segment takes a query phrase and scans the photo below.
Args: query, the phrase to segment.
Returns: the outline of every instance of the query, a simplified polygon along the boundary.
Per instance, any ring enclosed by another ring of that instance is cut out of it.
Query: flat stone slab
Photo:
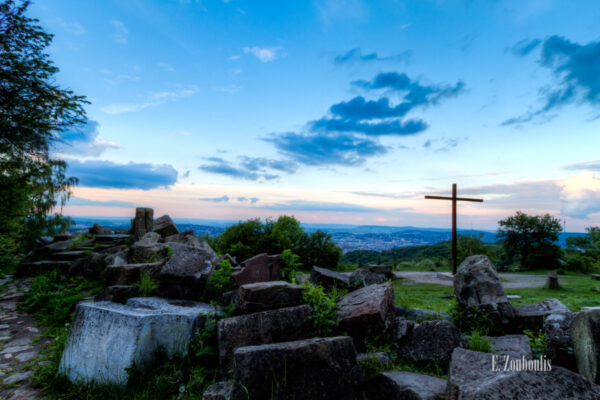
[[[186,353],[191,339],[196,330],[202,327],[208,314],[218,312],[214,307],[204,303],[178,300],[170,300],[151,297],[129,299],[125,305],[110,302],[84,303],[78,304],[59,367],[59,373],[63,374],[73,382],[80,381],[91,381],[102,383],[125,384],[128,379],[127,369],[135,365],[143,372],[154,363],[157,352],[162,352],[169,358]]]
[[[56,253],[52,255],[53,260],[68,261],[73,261],[75,260],[87,256],[86,251],[82,250],[75,250],[71,251],[65,251]]]
[[[128,240],[133,240],[133,236],[132,235],[122,234],[114,234],[112,235],[96,235],[94,240],[99,243],[108,243],[112,244],[117,243],[124,243]]]
[[[531,349],[528,336],[526,335],[504,335],[506,336],[492,337],[486,337],[491,346],[494,353],[496,354],[508,356],[514,359],[518,359],[523,356],[526,359],[532,359]]]
[[[3,384],[7,385],[17,383],[28,379],[32,377],[33,377],[34,373],[32,371],[28,371],[26,372],[20,373],[12,375],[8,377],[3,380]]]
[[[261,282],[242,285],[238,288],[235,303],[235,314],[243,314],[287,307],[290,307],[302,304],[303,287],[283,281],[271,281],[269,282]]]
[[[367,381],[366,385],[369,392],[378,397],[372,398],[391,399],[430,400],[435,400],[439,399],[445,394],[446,384],[445,380],[435,377],[411,372],[401,371],[393,371],[391,372],[382,372]]]
[[[559,312],[570,312],[570,310],[561,302],[558,299],[553,298],[547,299],[539,303],[529,304],[515,307],[515,318],[517,323],[528,329],[536,331],[543,328],[543,321],[545,317],[551,314]]]
[[[161,260],[151,263],[124,264],[118,265],[109,265],[105,271],[105,279],[108,285],[112,286],[119,285],[131,285],[140,280],[143,273],[147,271],[150,275],[155,277],[159,274],[162,267],[165,263],[165,260]]]

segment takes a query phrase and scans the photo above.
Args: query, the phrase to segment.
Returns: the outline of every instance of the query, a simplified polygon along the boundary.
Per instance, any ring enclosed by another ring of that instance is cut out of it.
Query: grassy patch
[[[413,283],[407,280],[398,280],[393,283],[395,291],[396,305],[407,308],[416,308],[427,309],[442,312],[449,312],[455,300],[448,298],[443,298],[453,294],[453,287],[427,283]]]

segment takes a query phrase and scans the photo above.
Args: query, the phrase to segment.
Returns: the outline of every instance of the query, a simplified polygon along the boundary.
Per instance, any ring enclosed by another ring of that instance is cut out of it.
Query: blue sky
[[[485,203],[460,204],[459,227],[494,229],[498,220],[521,210],[532,214],[548,213],[565,220],[568,230],[581,230],[600,221],[600,181],[595,174],[600,167],[598,127],[600,123],[600,5],[595,1],[524,0],[520,1],[486,0],[361,1],[355,0],[293,1],[192,0],[79,2],[50,0],[35,2],[30,11],[55,38],[49,53],[60,69],[58,83],[88,97],[88,125],[64,134],[55,152],[70,162],[70,173],[81,179],[66,213],[73,215],[131,215],[131,205],[145,205],[172,216],[220,219],[242,219],[293,214],[305,222],[348,223],[445,227],[449,225],[449,203],[422,200],[424,194],[446,194],[455,181],[461,194],[485,198]]]

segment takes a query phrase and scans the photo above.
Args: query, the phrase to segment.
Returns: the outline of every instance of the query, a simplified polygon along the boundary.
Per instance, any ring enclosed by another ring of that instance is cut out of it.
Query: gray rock
[[[244,314],[267,310],[294,306],[303,304],[302,298],[303,290],[301,286],[282,281],[273,281],[269,282],[261,282],[243,285],[238,288],[235,300],[235,314]]]
[[[106,227],[102,227],[102,226],[98,224],[94,224],[93,226],[88,229],[89,233],[93,235],[109,235],[113,233],[110,228]]]
[[[393,279],[394,277],[392,266],[390,265],[378,264],[380,265],[366,265],[361,268],[363,269],[384,276],[384,278],[389,279]]]
[[[600,310],[581,311],[574,317],[571,327],[571,336],[573,344],[573,349],[579,373],[586,377],[591,381],[596,383],[600,382]]]
[[[527,335],[504,335],[506,336],[492,337],[486,337],[492,348],[492,350],[495,354],[507,356],[514,359],[519,359],[524,356],[527,359],[532,359],[531,348],[529,344],[529,339]]]
[[[168,236],[178,234],[179,232],[178,228],[172,220],[169,215],[164,215],[154,221],[154,232],[158,233],[162,237],[164,238]]]
[[[69,269],[69,276],[83,276],[91,280],[101,279],[100,278],[104,270],[109,264],[105,254],[97,253],[94,253],[75,260]]]
[[[399,342],[411,332],[413,328],[419,325],[414,321],[401,317],[397,313],[396,318],[396,323],[395,336],[396,342]]]
[[[311,272],[310,279],[311,283],[322,286],[325,288],[329,289],[333,287],[344,288],[350,288],[349,275],[343,273],[337,272],[324,268],[314,266]]]
[[[138,207],[136,209],[136,213],[135,217],[132,221],[132,232],[136,241],[141,239],[146,233],[153,231],[153,208],[146,208]]]
[[[95,236],[94,241],[101,244],[107,244],[115,246],[118,245],[127,244],[127,241],[134,240],[134,236],[127,234],[113,234],[111,235],[99,235]]]
[[[221,381],[213,384],[208,387],[203,394],[202,400],[230,400],[234,384],[233,381]]]
[[[87,255],[86,251],[82,250],[71,250],[69,251],[64,251],[55,253],[50,257],[54,260],[63,261],[73,261],[86,256]]]
[[[14,357],[20,362],[23,363],[28,361],[35,357],[37,353],[34,351],[30,352],[21,353]]]
[[[514,313],[513,308],[506,296],[497,274],[495,267],[485,255],[474,255],[466,258],[459,267],[454,279],[454,294],[460,306],[466,309],[473,307],[477,307],[488,313],[497,315],[504,318],[514,318]]]
[[[0,354],[10,354],[22,352],[30,350],[34,349],[33,348],[33,347],[29,345],[19,345],[15,346],[7,346],[3,349],[0,352]]]
[[[553,365],[560,366],[577,372],[577,367],[575,357],[573,351],[573,342],[571,338],[571,327],[575,314],[571,312],[557,312],[546,316],[544,323],[544,327],[546,346],[546,356],[551,360]]]
[[[159,276],[160,285],[158,291],[159,295],[163,297],[190,299],[196,299],[200,297],[218,261],[212,253],[206,250],[193,247],[177,243],[166,243],[171,249],[173,253],[162,269]]]
[[[131,285],[139,281],[144,273],[148,273],[153,278],[158,278],[159,274],[165,263],[164,259],[156,262],[148,263],[129,264],[117,265],[109,265],[105,270],[105,283],[110,286],[119,285]]]
[[[449,365],[452,353],[455,348],[464,346],[464,341],[460,332],[450,321],[425,321],[414,327],[398,344],[398,354],[400,358],[412,361],[418,363],[424,363],[433,362],[444,368]]]
[[[369,379],[365,384],[369,400],[403,400],[407,399],[412,400],[435,400],[443,398],[446,387],[446,381],[442,379],[426,375],[411,372],[401,371],[395,371],[391,372],[382,372]]]
[[[21,382],[30,378],[35,374],[31,371],[26,371],[28,372],[18,373],[10,376],[4,379],[3,382],[4,385],[8,385],[16,383]]]
[[[491,354],[478,352],[457,348],[453,353],[449,370],[446,394],[448,400],[503,400],[526,399],[563,400],[590,400],[600,398],[600,387],[591,383],[585,377],[560,367],[552,366],[551,370],[540,371],[516,370],[517,364],[509,364],[509,370],[504,372],[504,365],[492,364],[493,357]],[[527,364],[539,364],[539,360],[528,360]]]
[[[244,261],[240,264],[239,269],[236,269],[231,275],[238,286],[249,283],[272,281],[277,280],[279,276],[279,271],[284,267],[279,255],[269,255],[264,252]]]
[[[380,336],[389,333],[393,333],[395,321],[394,294],[392,283],[386,283],[384,284],[372,285],[362,288],[350,293],[343,297],[338,301],[336,309],[339,320],[339,326],[342,331],[347,332],[354,340],[356,348],[362,351],[365,347],[365,340],[374,336]]]
[[[124,305],[109,302],[83,303],[77,305],[75,313],[59,367],[59,373],[66,375],[73,383],[79,380],[106,383],[125,384],[128,379],[128,369],[135,365],[143,372],[154,363],[158,352],[162,352],[168,357],[186,354],[191,338],[196,330],[203,327],[207,315],[218,311],[208,304],[186,301],[169,300],[157,298],[132,298]]]
[[[107,287],[93,299],[97,302],[102,301],[107,301],[124,304],[131,298],[137,297],[139,293],[139,287],[132,285],[116,285]]]
[[[547,299],[539,303],[522,305],[522,306],[515,307],[515,321],[518,326],[535,331],[543,329],[544,318],[548,315],[559,312],[570,312],[568,308],[558,300],[553,298],[554,299]]]
[[[385,283],[386,279],[384,275],[376,273],[366,269],[358,269],[353,271],[349,277],[349,282],[350,286],[355,287],[363,287],[374,284],[378,284]]]
[[[16,277],[28,276],[42,274],[46,272],[58,269],[62,272],[66,272],[71,265],[71,261],[43,260],[41,261],[22,263],[18,265],[16,273]]]
[[[356,360],[356,354],[351,337],[330,337],[238,348],[235,352],[235,382],[232,400],[259,399],[289,399],[302,400],[337,399],[352,400],[362,398],[357,386],[361,378],[361,372]]]
[[[265,311],[218,320],[217,330],[219,353],[219,360],[222,371],[229,371],[233,365],[233,354],[236,348],[252,345],[257,345],[278,342],[291,341],[312,337],[316,334],[312,322],[308,318],[312,313],[312,308],[306,304],[302,306]]]
[[[417,321],[436,320],[450,320],[450,315],[447,313],[424,309],[414,308],[410,308],[396,307],[396,312],[398,316],[409,319]]]
[[[160,236],[155,232],[149,232],[131,246],[131,255],[133,262],[142,263],[146,263],[156,261],[167,257],[168,251],[167,245],[162,243],[158,243]]]

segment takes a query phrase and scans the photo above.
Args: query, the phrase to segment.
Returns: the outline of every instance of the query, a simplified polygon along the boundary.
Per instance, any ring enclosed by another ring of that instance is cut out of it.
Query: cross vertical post
[[[451,245],[452,265],[452,274],[455,275],[457,268],[457,201],[483,202],[483,199],[461,198],[457,197],[457,186],[454,182],[452,185],[452,197],[434,196],[425,196],[425,199],[452,200],[452,241]]]

